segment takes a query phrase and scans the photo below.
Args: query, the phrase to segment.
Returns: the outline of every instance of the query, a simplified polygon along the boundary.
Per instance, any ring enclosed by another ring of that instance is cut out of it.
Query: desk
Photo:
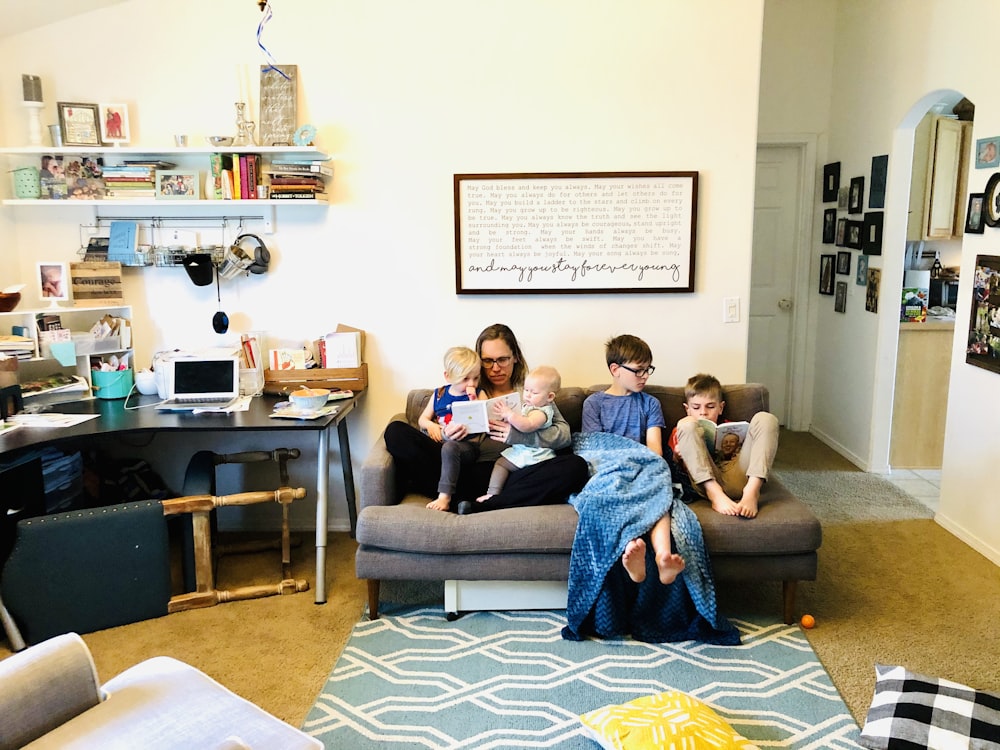
[[[117,434],[158,432],[295,431],[313,431],[318,435],[316,482],[316,570],[315,600],[318,605],[326,601],[326,554],[329,507],[329,427],[337,425],[342,469],[352,537],[356,527],[356,500],[346,418],[353,411],[358,395],[337,402],[337,412],[314,420],[275,419],[269,416],[279,397],[267,396],[253,398],[248,411],[228,414],[169,412],[158,412],[154,408],[124,409],[124,399],[110,400],[97,399],[53,405],[46,410],[56,413],[97,414],[101,416],[67,428],[43,428],[21,427],[8,434],[0,436],[0,455],[43,446],[75,442],[89,438]],[[153,404],[159,400],[154,396],[133,396],[128,401],[130,406]]]

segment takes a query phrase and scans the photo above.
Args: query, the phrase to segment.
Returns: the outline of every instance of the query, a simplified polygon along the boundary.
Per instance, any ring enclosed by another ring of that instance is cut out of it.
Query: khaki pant
[[[749,476],[758,477],[766,481],[777,450],[779,428],[777,417],[767,412],[758,412],[751,420],[746,438],[736,457],[720,464],[716,463],[706,446],[704,432],[695,417],[686,417],[677,422],[677,451],[684,463],[692,483],[699,494],[704,496],[703,483],[715,479],[732,500],[740,499]]]

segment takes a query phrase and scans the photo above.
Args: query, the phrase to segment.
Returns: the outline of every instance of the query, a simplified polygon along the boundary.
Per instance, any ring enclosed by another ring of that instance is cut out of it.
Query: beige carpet
[[[814,614],[818,626],[806,634],[856,719],[862,722],[871,699],[875,662],[902,664],[915,671],[948,678],[987,690],[1000,691],[1000,645],[996,638],[996,604],[1000,599],[1000,572],[996,566],[926,518],[911,520],[825,522],[818,581],[799,584],[799,611]],[[225,604],[85,635],[103,680],[153,655],[170,655],[197,666],[234,691],[298,727],[302,723],[365,605],[365,584],[353,577],[354,542],[344,533],[330,534],[327,604],[315,605],[312,592]],[[857,469],[806,433],[784,433],[775,470],[831,470],[831,476]],[[720,605],[727,614],[776,616],[781,607],[780,584],[719,586]],[[223,558],[219,573],[219,586],[274,582],[280,577],[277,552]],[[315,560],[310,537],[293,554],[296,576],[313,581]],[[2,644],[0,658],[9,655]]]

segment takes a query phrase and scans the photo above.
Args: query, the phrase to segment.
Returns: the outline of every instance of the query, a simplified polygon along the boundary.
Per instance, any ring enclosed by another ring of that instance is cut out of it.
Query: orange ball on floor
[[[801,617],[800,623],[803,628],[808,629],[812,629],[815,625],[815,619],[811,614],[806,614]]]

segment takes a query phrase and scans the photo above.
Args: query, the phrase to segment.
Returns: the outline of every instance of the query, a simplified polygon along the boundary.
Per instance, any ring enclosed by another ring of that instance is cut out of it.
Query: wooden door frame
[[[799,211],[796,220],[796,239],[797,251],[792,285],[793,295],[792,320],[788,376],[788,402],[785,407],[787,429],[806,432],[811,424],[815,353],[814,338],[807,333],[817,327],[816,312],[810,291],[812,249],[814,245],[813,213],[817,182],[817,137],[812,134],[758,134],[757,149],[778,147],[794,149],[798,152],[800,168],[798,177]],[[747,346],[749,351],[749,331]]]

